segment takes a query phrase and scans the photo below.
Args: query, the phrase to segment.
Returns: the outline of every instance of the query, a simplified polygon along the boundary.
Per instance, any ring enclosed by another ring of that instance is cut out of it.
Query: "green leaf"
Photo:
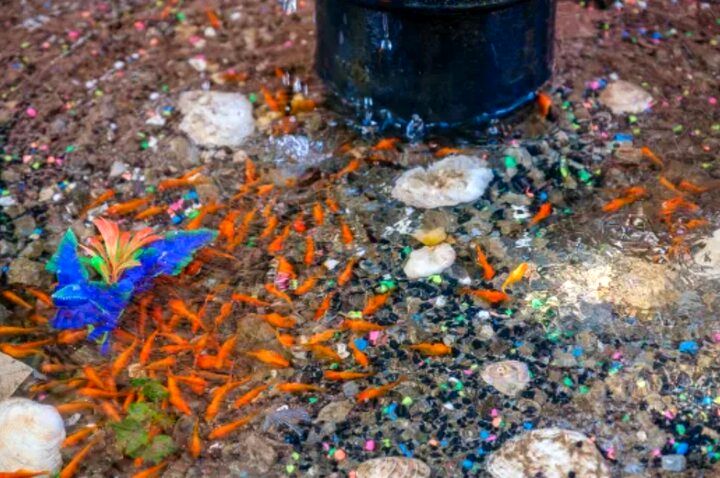
[[[128,409],[128,418],[136,421],[142,423],[148,422],[152,420],[157,413],[151,405],[147,403],[132,403]]]
[[[142,423],[129,417],[124,419],[120,422],[111,424],[111,426],[115,432],[117,444],[124,454],[134,458],[138,456],[141,452],[149,443],[149,436]]]
[[[170,395],[168,391],[163,385],[156,381],[144,378],[131,379],[131,386],[141,388],[143,395],[154,403],[159,403]]]
[[[152,443],[147,447],[145,449],[140,456],[145,460],[156,464],[160,462],[168,456],[175,452],[177,448],[173,440],[170,436],[161,434],[156,436],[152,441]]]

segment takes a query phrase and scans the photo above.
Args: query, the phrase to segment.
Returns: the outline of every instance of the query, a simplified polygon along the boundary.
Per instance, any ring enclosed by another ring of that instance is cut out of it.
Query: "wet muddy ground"
[[[187,227],[205,206],[225,206],[202,217],[201,226],[217,229],[230,211],[238,211],[234,226],[244,239],[229,249],[223,236],[179,277],[160,281],[147,297],[128,308],[108,356],[93,343],[46,344],[43,354],[20,359],[39,369],[48,362],[69,365],[67,372],[32,375],[14,394],[56,404],[81,400],[71,385],[86,364],[102,372],[123,350],[174,323],[175,339],[159,339],[152,360],[166,357],[160,348],[183,340],[195,344],[191,353],[179,354],[172,373],[204,377],[205,387],[181,389],[198,421],[159,399],[156,406],[164,418],[148,426],[170,437],[174,446],[135,461],[99,400],[96,409],[64,415],[68,434],[91,422],[102,425],[96,450],[84,460],[77,477],[131,476],[159,462],[166,466],[157,476],[349,476],[365,460],[387,456],[411,456],[428,464],[435,476],[488,476],[487,460],[514,436],[550,426],[578,431],[591,438],[613,476],[720,477],[720,326],[717,322],[720,244],[708,240],[720,225],[718,210],[720,119],[718,100],[720,7],[703,2],[627,2],[602,11],[560,1],[555,77],[546,90],[554,101],[549,119],[534,110],[486,128],[484,141],[473,143],[435,136],[378,147],[379,136],[365,136],[323,105],[324,93],[312,70],[313,36],[312,4],[301,1],[293,14],[274,2],[239,2],[17,2],[0,12],[3,75],[0,81],[0,259],[3,286],[32,303],[31,311],[0,297],[0,325],[27,326],[54,312],[28,293],[28,286],[49,292],[53,277],[42,270],[68,226],[83,240],[95,234],[90,218],[109,214],[107,206],[143,197],[162,212],[144,219],[116,215],[125,230],[149,224],[160,231]],[[495,175],[483,197],[457,206],[428,210],[411,208],[391,196],[392,185],[404,170],[437,161],[451,147],[488,161]],[[252,101],[257,131],[239,147],[213,148],[195,144],[180,129],[179,95],[187,90],[242,92]],[[403,270],[411,252],[423,246],[411,232],[440,227],[457,256],[452,267],[426,278],[410,281]],[[635,114],[614,114],[600,100],[605,86],[619,78],[641,87],[655,98],[651,110]],[[509,300],[491,306],[463,289],[497,289],[521,262],[529,265],[524,279],[508,287]],[[168,301],[179,298],[210,323],[231,303],[230,315],[205,332],[175,318]],[[271,92],[291,90],[294,85],[318,106],[289,114],[273,110]],[[231,404],[255,386],[295,381],[323,388],[295,395],[273,387],[241,410]],[[167,385],[167,370],[145,371],[133,357],[127,373],[115,378],[120,391],[135,390],[138,377]],[[250,376],[250,381],[231,389],[217,417],[205,421],[205,411],[223,383]],[[200,167],[206,182],[158,191],[158,183]],[[260,349],[276,352],[292,362],[292,367],[273,369],[245,354]],[[330,329],[339,329],[326,343],[341,359],[328,359],[326,349],[307,350],[302,341]],[[208,438],[216,427],[256,412],[250,424],[221,440]],[[341,383],[326,379],[323,370],[372,371],[372,377]],[[357,404],[358,392],[407,378],[379,399]],[[425,357],[407,345],[442,342],[453,350],[449,355]],[[203,356],[216,356],[231,337],[236,340],[228,363],[203,368]],[[386,328],[373,332],[342,331],[343,321],[362,318]],[[274,313],[295,319],[297,326],[276,330],[259,317]],[[615,212],[602,209],[615,198],[627,197],[632,186],[645,190]],[[203,445],[198,459],[186,450],[196,422]],[[477,262],[476,245],[483,250],[497,275],[489,280]],[[116,197],[88,212],[85,206],[111,188]],[[510,359],[528,366],[508,374],[496,365]],[[553,205],[550,216],[531,224],[544,203]],[[258,297],[261,306],[232,299],[232,293]],[[523,389],[505,395],[502,387],[526,380]],[[290,294],[290,302],[266,289],[269,283]],[[295,292],[310,277],[318,280],[305,294]],[[371,312],[367,304],[387,293],[386,302]],[[362,350],[370,362],[365,368],[350,345]],[[291,335],[297,344],[284,346],[278,334]],[[66,462],[81,446],[63,449]],[[317,248],[308,260],[309,237]]]

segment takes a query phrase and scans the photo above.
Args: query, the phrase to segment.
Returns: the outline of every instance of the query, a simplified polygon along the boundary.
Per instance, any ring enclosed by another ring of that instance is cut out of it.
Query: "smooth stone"
[[[417,459],[402,457],[385,457],[368,460],[360,464],[356,471],[356,478],[429,478],[431,473],[429,466],[423,462]]]
[[[653,98],[646,90],[632,83],[626,81],[618,80],[608,85],[599,96],[599,101],[617,115],[626,114],[636,114],[641,113],[649,109],[652,104]]]
[[[720,228],[719,230],[714,231],[712,236],[707,239],[703,247],[695,254],[694,259],[696,263],[703,268],[702,273],[710,277],[720,277]]]
[[[484,381],[502,393],[509,396],[514,396],[526,388],[530,380],[530,376],[528,368],[526,364],[522,362],[513,360],[507,360],[489,364],[485,366],[481,372],[481,376]]]
[[[179,99],[179,108],[183,115],[179,128],[196,144],[206,147],[239,147],[255,130],[252,104],[244,95],[237,93],[196,91],[183,92]]]
[[[447,242],[434,247],[428,247],[426,246],[411,253],[403,269],[406,275],[410,279],[416,279],[442,273],[453,264],[456,258],[456,254],[453,248]]]

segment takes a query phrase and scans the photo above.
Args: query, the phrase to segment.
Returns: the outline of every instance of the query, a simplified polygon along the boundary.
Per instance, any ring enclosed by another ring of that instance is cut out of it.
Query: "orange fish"
[[[34,307],[19,296],[13,292],[8,290],[2,291],[2,296],[6,298],[6,299],[14,304],[24,308],[31,311]]]
[[[324,377],[329,380],[336,381],[348,381],[360,379],[367,378],[374,375],[374,373],[366,372],[340,371],[329,370],[325,370],[324,373]]]
[[[14,358],[25,358],[30,357],[36,355],[43,355],[42,351],[35,348],[23,348],[12,344],[4,343],[0,345],[0,351]]]
[[[276,271],[279,274],[283,274],[292,279],[296,279],[297,275],[294,268],[290,262],[282,256],[277,256],[276,258],[278,263]]]
[[[620,209],[633,203],[637,201],[642,198],[639,196],[625,196],[618,198],[616,198],[605,204],[602,208],[603,212],[612,213],[616,212]]]
[[[208,422],[212,421],[220,411],[220,407],[228,394],[234,389],[248,382],[251,378],[247,377],[241,380],[227,383],[215,390],[213,397],[205,412],[205,420]]]
[[[684,193],[663,175],[659,175],[661,176],[658,176],[658,180],[661,185],[672,192],[678,195],[683,195]]]
[[[17,471],[9,472],[0,472],[0,478],[29,478],[36,477],[42,475],[47,475],[47,471],[30,471],[22,469]]]
[[[209,433],[209,439],[213,440],[225,437],[236,430],[246,425],[252,421],[259,413],[252,413],[242,418],[237,420],[216,428]]]
[[[529,224],[533,226],[537,224],[550,216],[552,212],[552,205],[546,202],[541,205],[538,212],[534,215]]]
[[[78,401],[76,402],[70,402],[62,404],[56,406],[57,411],[61,414],[72,414],[86,410],[91,410],[95,408],[95,406],[93,403],[82,401]]]
[[[164,370],[172,367],[176,364],[176,360],[174,356],[169,356],[164,358],[148,364],[144,368],[147,370]]]
[[[101,389],[105,389],[105,384],[94,369],[91,366],[87,365],[83,367],[83,373],[90,383],[97,388]]]
[[[195,230],[199,228],[202,224],[203,219],[208,215],[218,211],[219,210],[225,207],[214,203],[210,203],[201,207],[198,211],[197,215],[189,221],[185,228],[187,230]]]
[[[452,353],[452,349],[448,346],[443,343],[422,343],[418,344],[410,345],[406,348],[416,351],[425,356],[441,356],[448,355]]]
[[[340,211],[340,208],[333,198],[332,198],[328,196],[325,201],[326,204],[332,213],[337,213]]]
[[[152,206],[141,211],[134,216],[135,220],[143,220],[159,215],[167,210],[167,206],[161,205],[156,206]]]
[[[304,221],[303,214],[304,213],[299,213],[292,222],[292,227],[294,231],[300,234],[304,233],[307,229],[307,227]]]
[[[157,330],[150,334],[147,338],[141,349],[139,357],[139,362],[142,366],[149,360],[155,340],[158,334]]]
[[[649,147],[645,146],[641,148],[641,152],[642,156],[648,159],[657,166],[662,169],[665,167],[663,160],[656,155]]]
[[[508,276],[503,283],[501,287],[501,291],[505,292],[506,288],[511,285],[523,279],[527,271],[528,267],[527,263],[523,262],[514,269]]]
[[[117,358],[113,363],[110,370],[110,375],[115,378],[119,373],[126,369],[129,362],[137,346],[137,341],[133,341],[133,343],[124,350]]]
[[[393,137],[389,138],[384,138],[378,141],[372,148],[373,151],[385,151],[394,150],[397,144],[400,140],[400,138]]]
[[[476,262],[483,270],[483,276],[486,281],[492,280],[496,273],[494,269],[490,264],[487,259],[487,258],[479,245],[475,245],[476,258]]]
[[[242,221],[240,228],[236,232],[235,236],[232,243],[228,244],[227,250],[233,250],[240,244],[244,241],[247,235],[248,230],[257,212],[255,209],[253,209],[245,214]]]
[[[99,195],[98,197],[94,199],[86,206],[81,210],[80,215],[81,217],[85,215],[89,211],[101,205],[114,197],[116,193],[112,189],[108,189]]]
[[[259,316],[266,322],[274,327],[279,328],[294,328],[298,321],[290,317],[283,316],[274,312],[269,314]]]
[[[343,286],[350,281],[352,277],[354,268],[357,262],[357,258],[351,258],[348,262],[343,270],[339,276],[337,282],[339,286]]]
[[[123,215],[128,214],[134,212],[144,206],[148,204],[152,199],[152,195],[147,197],[130,200],[122,203],[115,204],[109,207],[106,211],[108,215]]]
[[[134,474],[131,478],[154,478],[167,466],[168,462],[162,462],[162,463]]]
[[[191,437],[188,443],[188,450],[191,456],[195,459],[199,458],[202,451],[202,443],[199,434],[199,420],[196,419]]]
[[[270,90],[262,85],[260,89],[265,103],[271,111],[278,112],[282,110],[281,106],[275,98]]]
[[[261,393],[269,388],[269,385],[265,384],[264,385],[260,385],[252,389],[240,397],[233,403],[236,408],[240,408],[250,403],[258,397]]]
[[[443,158],[450,155],[463,153],[462,152],[462,151],[456,148],[448,147],[444,147],[440,148],[434,152],[434,156],[437,158]]]
[[[100,405],[100,409],[107,417],[110,421],[114,422],[118,422],[122,420],[120,413],[114,403],[110,401],[106,400],[101,400]]]
[[[341,239],[344,245],[351,245],[354,239],[352,232],[350,228],[346,223],[346,222],[341,219],[340,221],[341,231]]]
[[[222,24],[219,19],[215,12],[210,8],[206,8],[205,12],[207,17],[210,24],[213,29],[218,30],[222,27]]]
[[[286,382],[284,383],[280,383],[274,386],[274,388],[282,392],[287,393],[295,393],[318,392],[323,392],[324,388],[314,385],[295,382]]]
[[[364,390],[357,394],[356,398],[359,403],[366,402],[383,396],[391,390],[396,387],[401,383],[407,379],[405,377],[401,377],[395,381],[379,387],[371,387]]]
[[[65,364],[51,363],[43,363],[41,366],[41,372],[48,374],[52,374],[57,373],[74,370],[77,366]]]
[[[691,230],[709,225],[709,221],[705,219],[691,219],[693,220],[689,220],[686,224],[686,228],[690,230]]]
[[[311,291],[315,286],[319,278],[315,276],[312,276],[307,279],[294,290],[293,293],[298,296],[303,295]]]
[[[249,184],[254,183],[260,179],[257,173],[257,169],[253,161],[248,157],[245,161],[245,182]]]
[[[179,387],[174,376],[168,373],[167,382],[167,387],[169,394],[169,400],[170,404],[174,406],[177,410],[184,414],[188,415],[192,415],[192,411],[183,397]]]
[[[266,307],[272,305],[268,302],[264,301],[258,299],[254,297],[243,294],[237,293],[233,293],[231,297],[232,301],[240,302],[257,307]]]
[[[334,291],[329,293],[325,296],[317,310],[315,311],[314,318],[315,321],[321,320],[325,316],[331,305],[335,293]]]
[[[34,296],[35,298],[49,307],[54,307],[53,302],[50,296],[41,290],[33,287],[26,287],[26,291],[30,294]]]
[[[224,342],[220,348],[217,354],[215,368],[220,370],[228,360],[228,358],[233,351],[235,350],[235,346],[237,341],[237,335],[233,335]]]
[[[317,359],[322,360],[329,362],[339,363],[342,362],[342,358],[333,350],[331,348],[321,344],[309,344],[305,346],[313,353],[313,354]]]
[[[258,196],[263,197],[264,197],[270,194],[275,187],[275,185],[273,184],[262,184],[264,185],[259,185],[257,188],[257,192]]]
[[[314,221],[316,226],[319,227],[323,225],[325,220],[324,217],[324,213],[322,205],[317,202],[313,204],[312,212]]]
[[[310,266],[313,264],[315,255],[315,244],[313,239],[311,236],[307,236],[305,242],[306,247],[305,248],[304,263],[306,266]]]
[[[464,288],[459,291],[463,294],[467,294],[480,299],[493,305],[496,305],[503,302],[509,300],[509,296],[503,292],[495,290],[487,289],[474,289]]]
[[[683,191],[695,194],[701,194],[708,191],[710,188],[700,186],[686,180],[682,180],[678,185],[679,189],[683,190]]]
[[[366,303],[362,311],[363,316],[368,316],[373,314],[383,307],[387,301],[391,293],[381,294],[372,296]]]
[[[189,376],[174,376],[175,380],[178,382],[184,383],[189,386],[192,391],[199,395],[203,395],[208,385],[207,381],[200,377],[193,375]]]
[[[341,325],[342,329],[349,330],[356,332],[362,332],[381,331],[386,329],[387,327],[370,322],[369,321],[345,319]]]
[[[268,365],[272,366],[276,368],[287,368],[291,366],[290,362],[281,355],[271,350],[264,349],[261,349],[249,352],[246,352],[246,354]]]
[[[275,333],[278,341],[284,348],[288,348],[292,347],[295,343],[295,339],[292,335],[286,334],[280,334],[276,329]]]
[[[100,441],[100,437],[92,441],[78,452],[73,457],[58,475],[58,478],[72,478],[77,472],[81,464],[89,454],[93,447],[95,447]]]
[[[279,290],[274,284],[270,283],[264,285],[265,290],[269,293],[283,300],[292,305],[292,300],[290,296],[284,292]]]
[[[358,364],[364,368],[367,368],[369,365],[369,360],[366,354],[359,350],[352,339],[348,345],[353,354],[353,358]]]
[[[272,215],[267,218],[266,225],[259,237],[263,239],[271,236],[276,228],[279,222],[279,220],[276,215]]]
[[[538,92],[537,97],[537,104],[538,110],[542,118],[547,118],[550,113],[552,106],[552,98],[547,94],[543,92]]]
[[[92,398],[118,398],[124,396],[125,394],[117,392],[113,392],[89,387],[84,387],[78,390],[78,394],[84,396]]]
[[[91,435],[97,430],[97,425],[91,424],[84,428],[68,436],[63,442],[62,447],[65,448],[76,446],[86,438]]]
[[[340,332],[336,329],[328,329],[328,330],[315,334],[308,338],[307,343],[308,345],[312,345],[319,344],[326,342],[332,339],[337,332]]]
[[[28,327],[6,326],[0,326],[0,336],[9,336],[26,335],[30,335],[38,333],[40,329],[33,327]]]
[[[191,311],[184,302],[180,299],[172,299],[168,302],[168,306],[171,312],[190,321],[193,325],[202,323],[197,313]]]
[[[291,230],[290,225],[286,225],[281,233],[277,235],[269,245],[267,249],[269,254],[273,255],[279,252],[283,249],[285,240],[289,237]]]
[[[348,164],[334,175],[334,179],[338,179],[344,176],[357,170],[361,164],[359,159],[351,159]],[[338,212],[339,208],[334,208],[327,202],[332,200],[328,199],[326,202],[330,208],[332,212]]]
[[[217,328],[231,315],[233,306],[233,302],[229,302],[222,304],[219,312],[214,321]]]
[[[226,242],[230,243],[233,239],[235,231],[235,223],[241,212],[241,211],[233,209],[228,212],[221,221],[218,227],[219,234],[220,238],[225,239]]]
[[[667,216],[672,215],[679,210],[684,210],[688,212],[696,212],[699,208],[699,206],[693,202],[687,200],[682,197],[683,196],[680,196],[661,202],[661,214]]]

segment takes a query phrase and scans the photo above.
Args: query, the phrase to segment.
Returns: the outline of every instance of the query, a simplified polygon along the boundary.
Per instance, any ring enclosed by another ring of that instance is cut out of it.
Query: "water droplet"
[[[388,18],[387,14],[382,14],[382,18],[383,38],[381,41],[380,46],[380,51],[388,51],[392,50],[393,46],[392,42],[390,39],[389,27]]]

